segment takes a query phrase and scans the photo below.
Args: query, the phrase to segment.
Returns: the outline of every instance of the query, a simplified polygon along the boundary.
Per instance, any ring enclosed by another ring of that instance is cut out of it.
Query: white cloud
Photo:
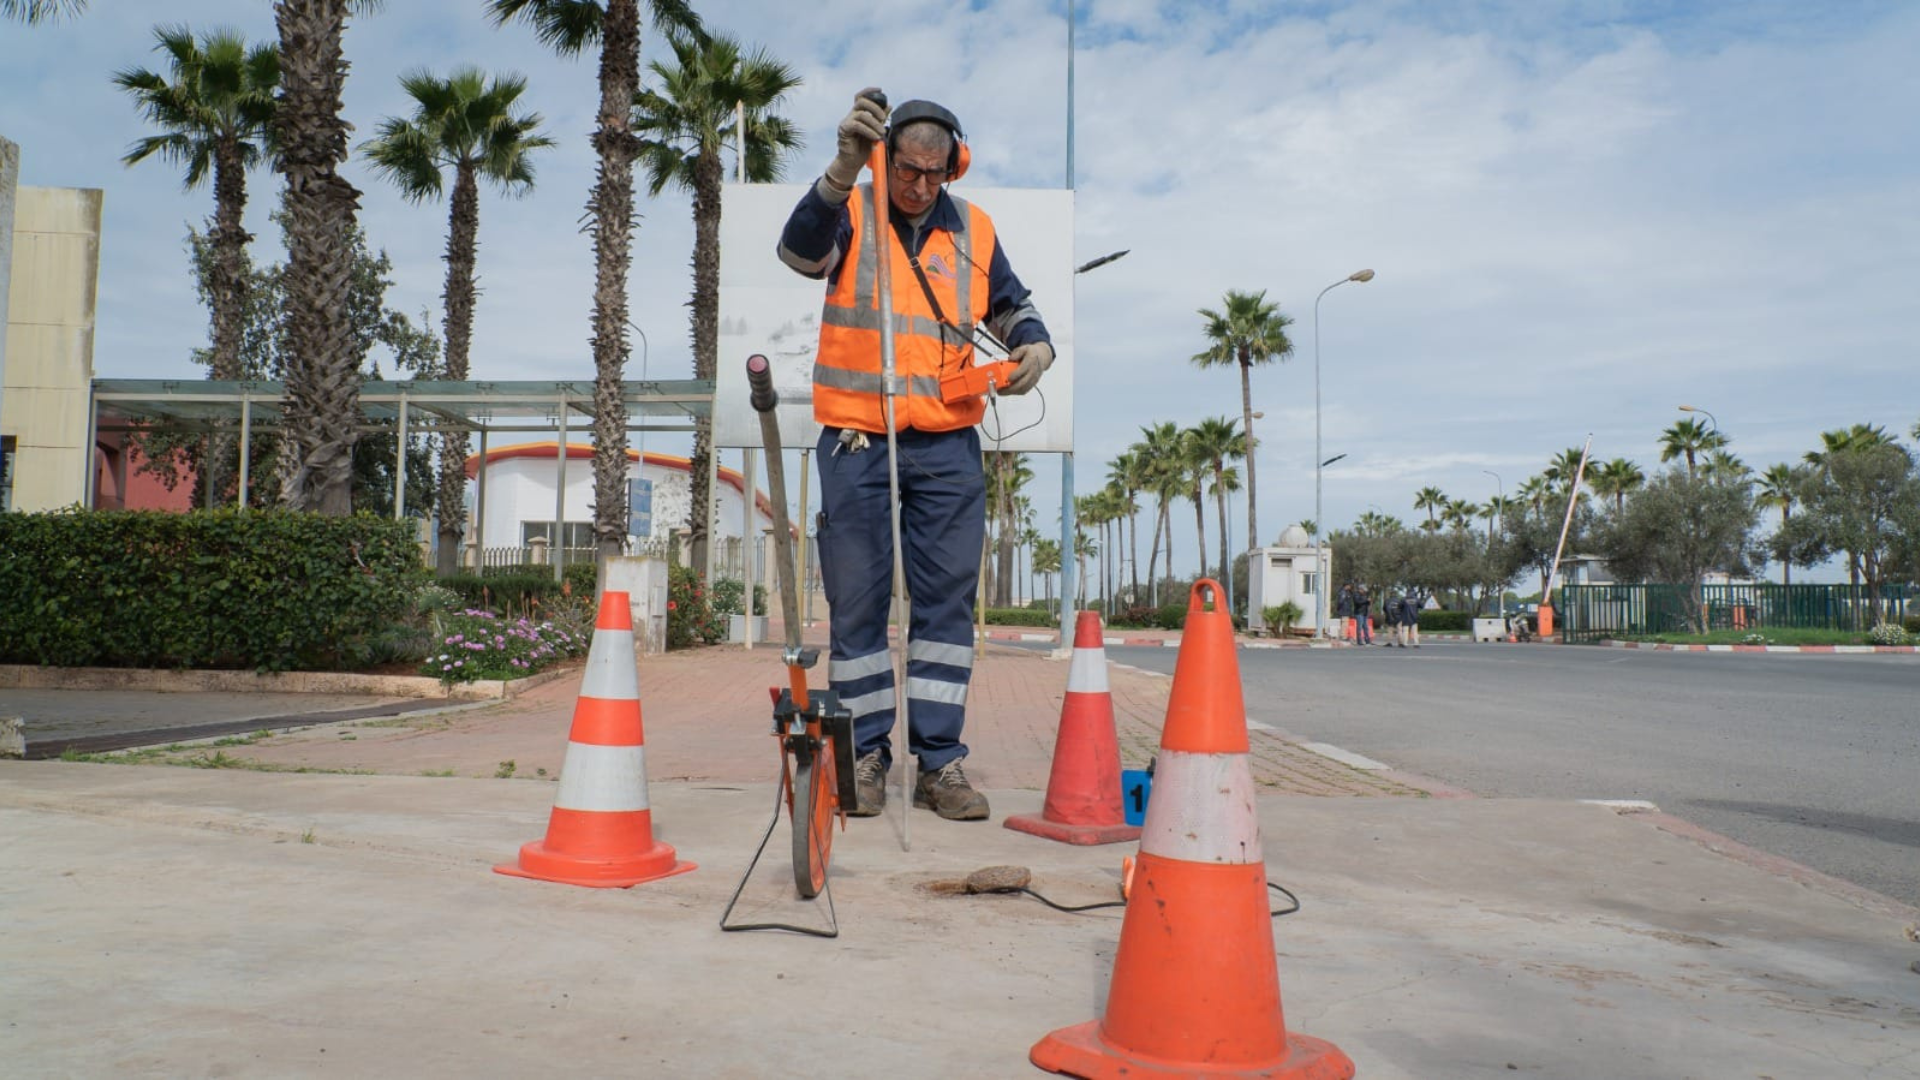
[[[1675,13],[1663,5],[1373,0],[1292,10],[1250,0],[1203,5],[1114,0],[1081,6],[1075,74],[1078,257],[1132,248],[1132,255],[1079,280],[1078,488],[1090,491],[1143,424],[1240,413],[1234,372],[1193,368],[1202,308],[1230,289],[1265,289],[1294,319],[1295,358],[1255,372],[1262,533],[1312,513],[1312,299],[1328,284],[1366,265],[1380,277],[1330,293],[1321,306],[1324,448],[1352,456],[1328,472],[1325,516],[1336,525],[1375,505],[1406,517],[1418,486],[1483,500],[1500,471],[1509,492],[1554,453],[1594,432],[1596,455],[1655,463],[1657,435],[1683,400],[1711,408],[1752,464],[1795,458],[1824,429],[1866,420],[1904,432],[1920,414],[1910,310],[1920,267],[1920,155],[1911,138],[1920,14],[1903,4],[1855,3],[1825,15],[1778,2]],[[586,373],[591,254],[577,224],[593,174],[594,61],[553,58],[523,28],[491,29],[472,2],[414,0],[357,22],[349,33],[348,111],[363,138],[381,116],[403,110],[395,76],[416,64],[520,70],[561,148],[542,161],[539,191],[519,202],[483,196],[476,375],[574,378]],[[818,172],[851,92],[870,83],[950,105],[969,129],[981,183],[1056,186],[1063,181],[1066,136],[1064,7],[1035,0],[870,5],[837,0],[802,6],[756,0],[715,7],[712,22],[769,48],[807,79],[789,108],[810,142],[792,178]],[[22,143],[25,181],[108,189],[97,363],[102,376],[194,375],[185,355],[205,337],[179,250],[183,225],[206,217],[210,194],[182,192],[166,166],[116,163],[141,124],[106,76],[115,66],[155,63],[140,6],[101,4],[74,26],[0,30],[0,132]],[[654,377],[689,371],[685,303],[691,234],[685,197],[673,194],[643,207],[631,294]],[[396,306],[438,311],[446,209],[409,206],[354,164],[366,228],[396,261]],[[272,36],[271,8],[258,0],[179,0],[165,18]],[[271,258],[273,177],[255,174],[249,224]],[[1039,462],[1036,506],[1059,490],[1054,462]]]

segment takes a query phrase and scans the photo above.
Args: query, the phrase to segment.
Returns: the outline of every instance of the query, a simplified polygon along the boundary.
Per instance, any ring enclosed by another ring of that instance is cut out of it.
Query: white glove
[[[1054,354],[1052,347],[1046,342],[1034,342],[1013,348],[1008,358],[1018,362],[1019,366],[1000,393],[1008,395],[1024,395],[1035,387],[1043,374],[1052,365]]]
[[[869,87],[859,92],[850,111],[840,124],[837,131],[837,155],[825,170],[827,179],[839,188],[851,189],[858,179],[860,171],[868,164],[873,146],[884,138],[888,118],[886,109],[867,95],[880,93],[878,88]]]

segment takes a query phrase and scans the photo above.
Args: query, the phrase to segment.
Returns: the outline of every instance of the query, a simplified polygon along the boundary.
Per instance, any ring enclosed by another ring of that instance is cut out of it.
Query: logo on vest
[[[930,276],[951,279],[955,277],[953,269],[940,254],[934,254],[928,258],[924,266]]]

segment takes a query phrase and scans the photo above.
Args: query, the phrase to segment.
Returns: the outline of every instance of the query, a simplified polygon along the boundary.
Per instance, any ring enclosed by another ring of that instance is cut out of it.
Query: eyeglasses
[[[895,179],[905,185],[911,185],[925,178],[937,185],[944,182],[950,174],[950,170],[946,168],[921,168],[896,162],[892,164],[891,170]]]

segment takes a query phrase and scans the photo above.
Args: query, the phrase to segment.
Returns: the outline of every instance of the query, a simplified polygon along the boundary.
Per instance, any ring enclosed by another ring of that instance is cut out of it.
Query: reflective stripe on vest
[[[957,430],[978,423],[984,411],[984,399],[975,398],[950,406],[940,399],[939,374],[973,364],[972,328],[985,317],[988,294],[985,266],[991,262],[997,239],[989,217],[961,199],[951,199],[964,225],[956,231],[934,230],[927,233],[920,256],[929,283],[952,327],[940,324],[892,228],[876,219],[872,186],[863,184],[849,206],[852,264],[829,290],[822,310],[819,354],[813,372],[815,418],[821,425],[885,431],[881,347],[882,314],[878,301],[880,262],[868,230],[880,223],[886,257],[891,267],[892,326],[895,344],[896,426],[927,431]]]

